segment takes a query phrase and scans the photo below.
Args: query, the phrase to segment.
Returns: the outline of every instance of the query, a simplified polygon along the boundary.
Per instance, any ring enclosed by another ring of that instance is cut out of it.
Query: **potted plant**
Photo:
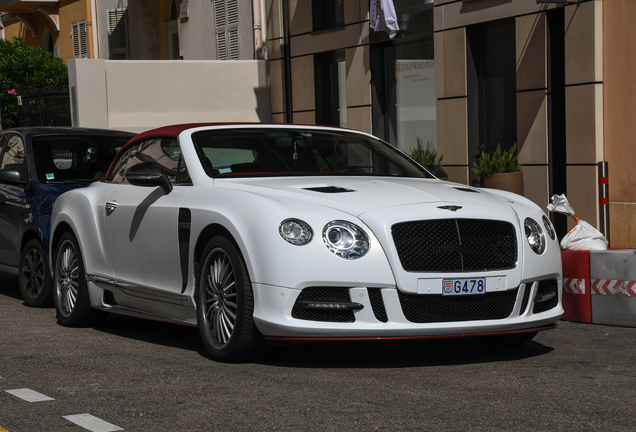
[[[430,149],[430,143],[427,143],[427,149],[423,148],[420,138],[417,138],[417,147],[410,150],[406,153],[409,157],[425,168],[431,173],[440,179],[447,180],[448,175],[442,167],[443,154],[438,157],[436,149]]]
[[[516,193],[520,195],[524,194],[523,183],[522,166],[518,162],[516,142],[509,150],[502,150],[499,143],[497,149],[491,154],[486,153],[482,150],[481,154],[477,161],[474,165],[473,170],[480,180],[484,178],[484,187],[505,190]]]

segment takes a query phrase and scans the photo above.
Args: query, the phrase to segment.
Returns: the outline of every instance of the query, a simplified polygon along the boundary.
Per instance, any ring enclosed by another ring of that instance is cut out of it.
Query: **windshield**
[[[284,175],[319,175],[342,176],[352,175],[433,178],[427,171],[388,144],[368,136],[342,131],[295,130],[263,128],[264,129],[222,129],[196,132],[191,136],[203,167],[210,177],[230,177]]]
[[[33,154],[38,180],[43,183],[86,183],[98,180],[104,176],[118,151],[133,135],[117,136],[91,136],[73,135],[65,136],[61,135],[38,137],[34,137],[32,143]]]

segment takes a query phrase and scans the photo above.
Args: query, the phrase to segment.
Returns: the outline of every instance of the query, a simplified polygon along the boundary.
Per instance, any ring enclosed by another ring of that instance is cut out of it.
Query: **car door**
[[[28,182],[28,173],[24,139],[20,135],[10,134],[3,137],[2,155],[0,159],[0,171],[6,169],[16,169],[21,171],[23,184],[9,183],[0,181],[0,265],[17,269],[19,262],[21,235],[21,226],[30,216],[25,189]]]
[[[116,184],[104,206],[105,217],[104,229],[113,268],[113,279],[143,288],[150,288],[160,291],[181,292],[183,278],[180,259],[179,240],[179,209],[189,189],[187,185],[177,182],[177,169],[179,165],[180,154],[176,140],[156,138],[144,141],[131,148],[118,163],[113,180]],[[145,187],[130,185],[125,178],[125,171],[133,165],[141,162],[156,162],[161,165],[174,186],[172,191],[167,194],[159,187]]]

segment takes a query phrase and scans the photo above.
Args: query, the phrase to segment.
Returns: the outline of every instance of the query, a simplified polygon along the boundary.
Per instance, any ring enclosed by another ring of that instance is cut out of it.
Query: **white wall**
[[[115,61],[99,59],[74,59],[68,61],[73,126],[109,128],[138,132],[165,125],[196,122],[271,122],[270,98],[267,77],[267,62],[254,60],[238,61]]]

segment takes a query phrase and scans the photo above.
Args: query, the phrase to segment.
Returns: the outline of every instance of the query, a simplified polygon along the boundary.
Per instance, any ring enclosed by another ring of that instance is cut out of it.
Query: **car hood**
[[[441,205],[471,205],[510,210],[510,206],[506,199],[490,192],[486,189],[476,188],[436,179],[424,179],[380,177],[288,177],[262,178],[215,179],[215,187],[228,187],[273,197],[301,200],[333,208],[357,216],[367,212],[387,208],[413,205],[437,203]]]

